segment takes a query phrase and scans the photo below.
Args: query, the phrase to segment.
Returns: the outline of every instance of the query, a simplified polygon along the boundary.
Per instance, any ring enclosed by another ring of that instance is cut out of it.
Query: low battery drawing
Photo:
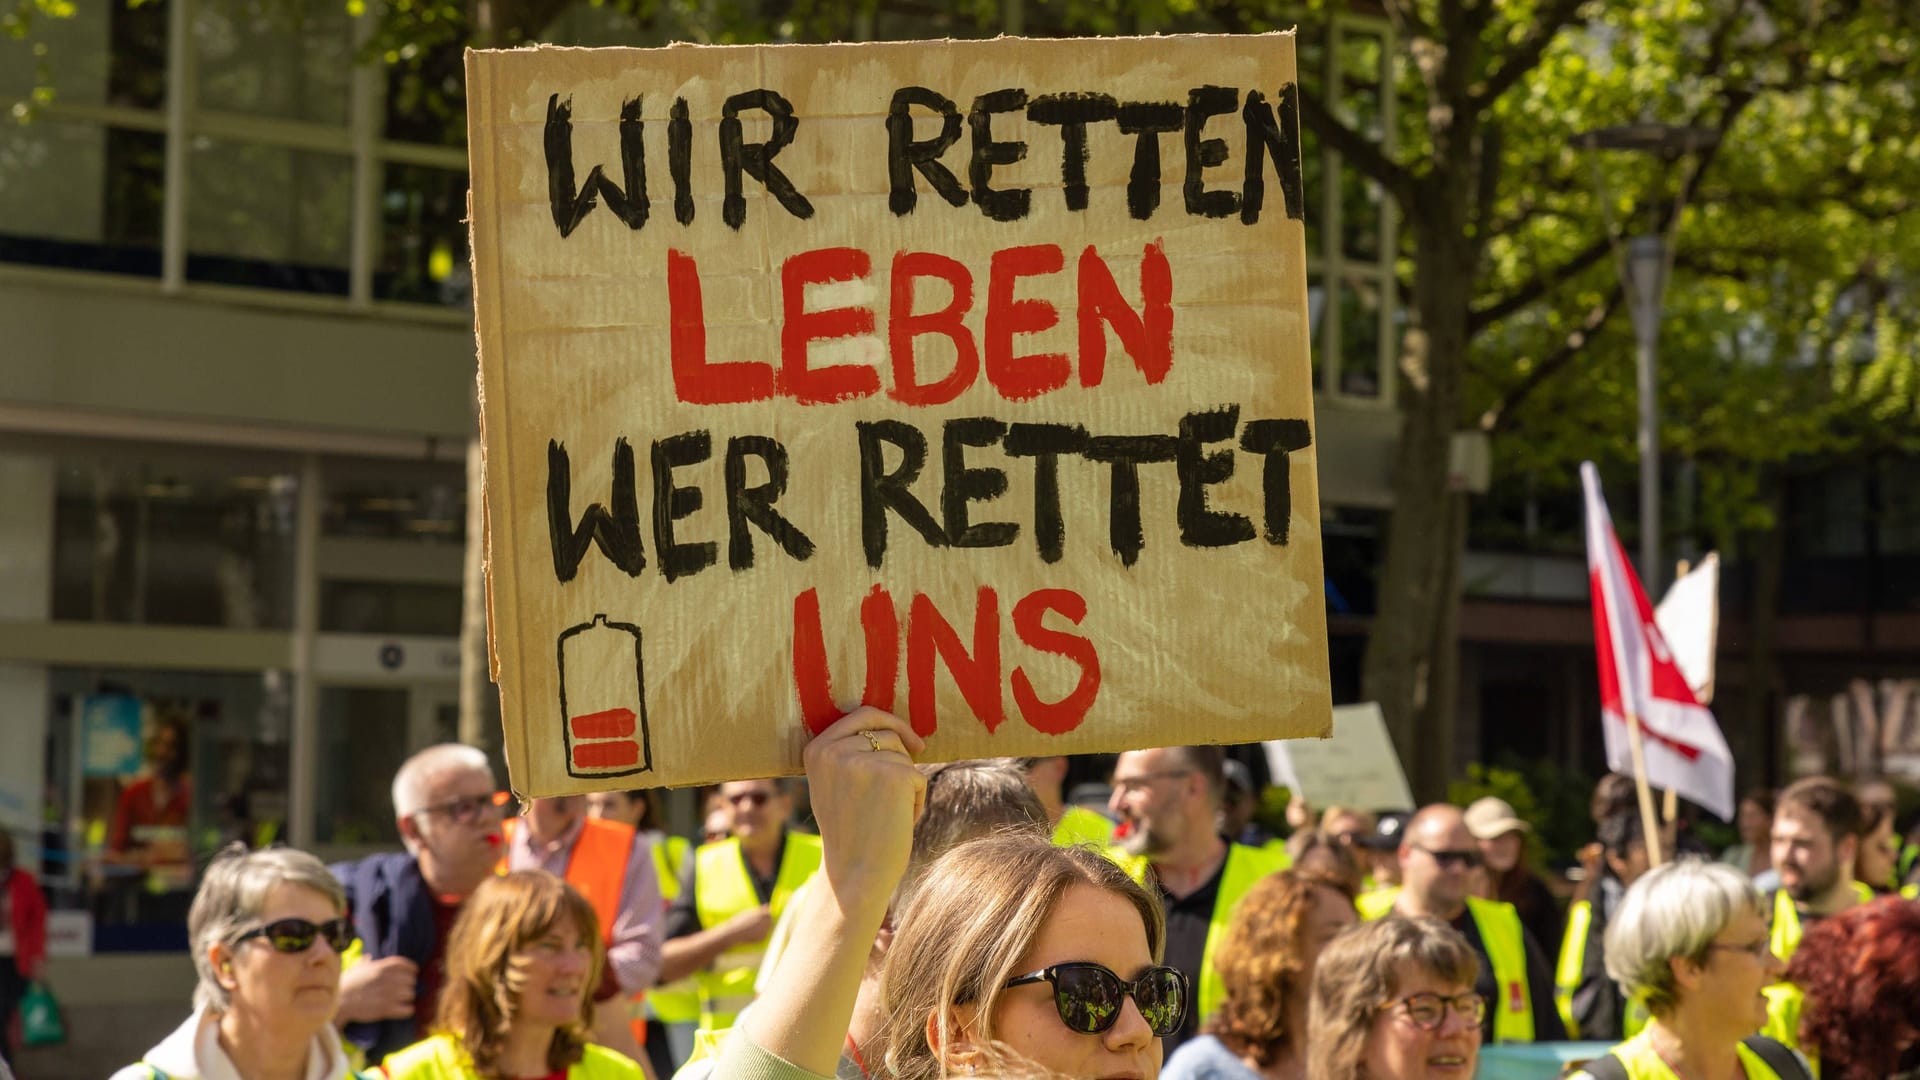
[[[596,614],[591,621],[571,627],[560,634],[557,646],[560,710],[568,776],[597,779],[632,775],[653,769],[647,716],[641,630],[636,624],[609,621],[605,614]]]

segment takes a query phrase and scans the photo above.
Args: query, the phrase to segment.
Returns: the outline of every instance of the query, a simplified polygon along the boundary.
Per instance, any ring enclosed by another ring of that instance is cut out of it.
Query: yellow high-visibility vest
[[[389,1080],[476,1080],[478,1075],[468,1054],[451,1035],[438,1034],[388,1055],[381,1067]],[[639,1065],[620,1053],[595,1044],[584,1045],[582,1059],[567,1069],[567,1080],[642,1080],[644,1074]]]
[[[1115,823],[1097,812],[1078,806],[1067,806],[1053,833],[1052,842],[1059,846],[1090,845],[1105,850],[1111,843]]]
[[[1794,902],[1785,889],[1775,890],[1772,925],[1770,932],[1770,948],[1783,964],[1790,961],[1803,935],[1803,925]],[[1852,885],[1860,903],[1869,903],[1875,898],[1870,887],[1856,880]]]
[[[711,928],[759,904],[738,837],[700,847],[695,854],[695,904],[702,927]],[[727,950],[715,959],[709,970],[696,974],[700,995],[700,1025],[715,1030],[732,1026],[739,1011],[753,1000],[755,976],[764,953],[764,940]],[[788,831],[769,906],[776,922],[793,892],[818,869],[823,858],[820,837]]]
[[[1217,948],[1240,902],[1256,883],[1270,874],[1284,870],[1290,865],[1284,853],[1237,844],[1229,844],[1202,954],[1199,973],[1195,974],[1198,1020],[1202,1025],[1225,1000],[1225,987],[1214,963]],[[1110,849],[1108,855],[1137,882],[1146,885],[1149,860],[1144,856],[1135,856],[1118,849]]]
[[[698,982],[692,975],[676,981],[659,985],[648,992],[646,1003],[650,1016],[664,1023],[696,1023],[701,1015]],[[684,837],[668,835],[651,846],[663,898],[669,904],[680,896],[680,874],[692,852],[692,844]]]

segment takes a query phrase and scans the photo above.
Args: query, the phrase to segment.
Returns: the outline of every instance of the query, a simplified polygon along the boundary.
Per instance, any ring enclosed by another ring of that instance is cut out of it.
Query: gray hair
[[[441,743],[426,748],[410,756],[397,771],[393,779],[391,794],[396,818],[408,818],[425,807],[428,789],[434,778],[447,772],[469,770],[486,774],[491,780],[492,768],[486,754],[476,747],[459,743]]]
[[[1703,959],[1714,939],[1743,911],[1766,916],[1761,895],[1748,876],[1730,866],[1687,858],[1651,869],[1631,886],[1604,933],[1605,969],[1629,997],[1643,994],[1650,1010],[1658,1016],[1670,1012],[1677,1003],[1677,985],[1670,961],[1677,958]]]
[[[218,981],[209,950],[217,944],[231,947],[239,936],[256,927],[272,889],[283,884],[305,887],[327,898],[338,913],[346,914],[345,890],[318,858],[301,850],[281,847],[251,852],[237,842],[222,851],[209,866],[192,903],[188,919],[192,956],[198,978],[193,1005],[221,1014],[231,1006],[228,991]]]

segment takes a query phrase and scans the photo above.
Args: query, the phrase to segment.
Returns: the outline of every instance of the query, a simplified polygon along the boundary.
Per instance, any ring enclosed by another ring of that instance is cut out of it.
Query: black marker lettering
[[[703,505],[703,495],[698,487],[675,488],[672,470],[676,467],[697,464],[711,458],[711,437],[707,431],[692,431],[656,441],[652,449],[653,501],[653,520],[656,549],[659,554],[662,572],[668,582],[699,572],[717,561],[717,543],[710,541],[687,544],[676,543],[673,523],[692,514]]]
[[[1236,103],[1234,88],[1208,85],[1191,89],[1185,119],[1186,170],[1183,189],[1187,211],[1191,215],[1219,218],[1231,215],[1238,206],[1237,194],[1230,191],[1210,191],[1205,188],[1203,170],[1226,162],[1228,150],[1225,140],[1201,138],[1207,118],[1232,112]]]
[[[1150,218],[1159,205],[1161,190],[1161,162],[1159,134],[1180,130],[1184,121],[1184,109],[1176,103],[1137,102],[1120,105],[1117,111],[1118,126],[1122,133],[1136,136],[1134,161],[1127,186],[1127,199],[1130,215],[1138,221]]]
[[[946,201],[956,207],[964,206],[968,200],[967,191],[939,159],[962,135],[962,120],[955,103],[925,87],[912,86],[898,89],[893,96],[886,121],[889,142],[888,159],[890,186],[889,207],[897,217],[912,213],[917,203],[917,193],[912,173],[916,168]],[[942,132],[933,139],[913,140],[914,119],[911,109],[914,104],[930,109],[942,117]]]
[[[1289,452],[1306,448],[1312,442],[1308,423],[1302,419],[1251,420],[1242,431],[1241,445],[1246,451],[1265,455],[1263,471],[1265,537],[1270,544],[1282,547],[1288,543],[1290,528],[1290,485],[1287,456]]]
[[[1006,431],[1006,425],[996,419],[978,417],[948,420],[944,427],[942,504],[945,532],[951,546],[970,548],[1010,546],[1020,530],[1016,523],[1003,521],[969,523],[968,502],[996,499],[1008,490],[1007,474],[1001,469],[966,467],[964,457],[966,446],[985,447],[998,442]]]
[[[1234,456],[1231,450],[1203,452],[1204,444],[1231,440],[1238,425],[1238,406],[1226,406],[1215,410],[1187,414],[1180,422],[1179,449],[1176,465],[1179,482],[1177,514],[1182,543],[1190,547],[1223,547],[1245,542],[1256,535],[1252,521],[1241,515],[1208,508],[1206,486],[1227,481],[1234,472]]]
[[[557,580],[563,583],[573,580],[590,544],[597,544],[605,556],[629,576],[638,576],[645,566],[635,485],[635,469],[633,451],[625,438],[616,440],[612,459],[611,512],[596,503],[589,506],[576,525],[571,519],[570,494],[570,461],[565,446],[550,439],[547,494],[552,555]]]
[[[1085,210],[1090,199],[1085,167],[1089,158],[1086,124],[1114,119],[1117,112],[1116,102],[1110,95],[1096,93],[1046,95],[1035,99],[1028,110],[1028,119],[1036,123],[1062,127],[1063,140],[1062,181],[1067,209],[1075,211]]]
[[[601,165],[594,165],[583,184],[576,190],[571,144],[571,98],[562,103],[557,94],[550,96],[544,133],[544,146],[548,177],[548,192],[553,220],[562,238],[568,237],[596,204],[596,196],[604,198],[608,209],[635,231],[645,225],[648,213],[640,98],[636,97],[623,102],[618,126],[624,191],[606,178]]]
[[[668,151],[669,169],[675,190],[675,217],[681,225],[690,225],[695,220],[695,208],[690,179],[692,130],[687,102],[684,98],[676,98],[671,107],[668,128]]]
[[[1061,454],[1078,453],[1088,444],[1088,435],[1085,429],[1077,425],[1042,423],[1016,423],[1009,426],[1003,445],[1009,457],[1034,457],[1034,531],[1040,556],[1046,564],[1056,563],[1062,558],[1064,546],[1064,524],[1060,505],[1058,481],[1058,459]]]
[[[860,452],[861,492],[861,525],[863,546],[869,567],[881,567],[887,543],[886,513],[890,509],[916,530],[931,548],[947,544],[940,525],[908,489],[927,462],[927,439],[918,429],[899,420],[857,422]],[[903,452],[902,463],[893,473],[886,473],[883,444],[891,444]]]
[[[1304,215],[1299,144],[1297,86],[1290,83],[1282,87],[1276,107],[1269,107],[1259,91],[1248,91],[1243,111],[1247,140],[1247,153],[1240,212],[1242,223],[1251,225],[1258,221],[1264,199],[1264,161],[1270,157],[1280,184],[1286,217],[1303,221]]]
[[[791,104],[779,94],[767,89],[758,89],[733,95],[723,105],[719,137],[725,188],[722,215],[726,224],[737,231],[744,225],[746,212],[741,175],[743,171],[761,183],[790,214],[802,220],[811,218],[814,212],[812,205],[773,162],[774,157],[793,141],[798,125]],[[742,125],[737,115],[745,109],[758,109],[767,113],[773,120],[772,133],[765,143],[745,144],[742,140]]]
[[[747,527],[751,523],[774,540],[795,561],[806,561],[815,551],[814,543],[788,519],[774,509],[773,504],[786,490],[790,472],[788,455],[781,443],[767,436],[740,436],[729,439],[724,467],[729,529],[728,565],[735,571],[750,569],[754,561],[752,539]],[[746,458],[757,457],[764,463],[768,476],[767,483],[750,487],[746,483]]]
[[[1005,222],[1023,219],[1029,210],[1031,194],[1027,189],[994,190],[990,185],[992,171],[995,166],[1015,163],[1025,159],[1028,145],[1022,141],[1005,142],[992,140],[991,119],[994,114],[1020,111],[1026,107],[1028,99],[1025,89],[1011,88],[983,94],[976,98],[968,118],[972,139],[969,173],[973,200],[989,219]]]
[[[1134,565],[1145,543],[1140,515],[1138,464],[1171,461],[1177,455],[1178,441],[1174,436],[1152,435],[1148,436],[1097,436],[1090,439],[1084,455],[1091,460],[1111,463],[1110,545],[1125,567]]]

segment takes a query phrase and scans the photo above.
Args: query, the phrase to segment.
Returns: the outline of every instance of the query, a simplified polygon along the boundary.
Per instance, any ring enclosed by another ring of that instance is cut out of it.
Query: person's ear
[[[208,958],[216,983],[230,993],[237,989],[238,981],[233,970],[233,950],[225,944],[216,942],[208,947]]]
[[[1692,957],[1686,956],[1669,957],[1668,963],[1677,987],[1690,991],[1698,987],[1702,975],[1702,965]]]
[[[1857,835],[1849,834],[1841,839],[1836,848],[1837,855],[1841,863],[1848,866],[1857,866],[1857,861],[1860,848],[1860,839]]]
[[[984,1052],[973,1043],[972,1035],[975,1005],[967,1004],[931,1011],[926,1021],[925,1037],[934,1057],[944,1063],[946,1072],[975,1072],[987,1061]]]

